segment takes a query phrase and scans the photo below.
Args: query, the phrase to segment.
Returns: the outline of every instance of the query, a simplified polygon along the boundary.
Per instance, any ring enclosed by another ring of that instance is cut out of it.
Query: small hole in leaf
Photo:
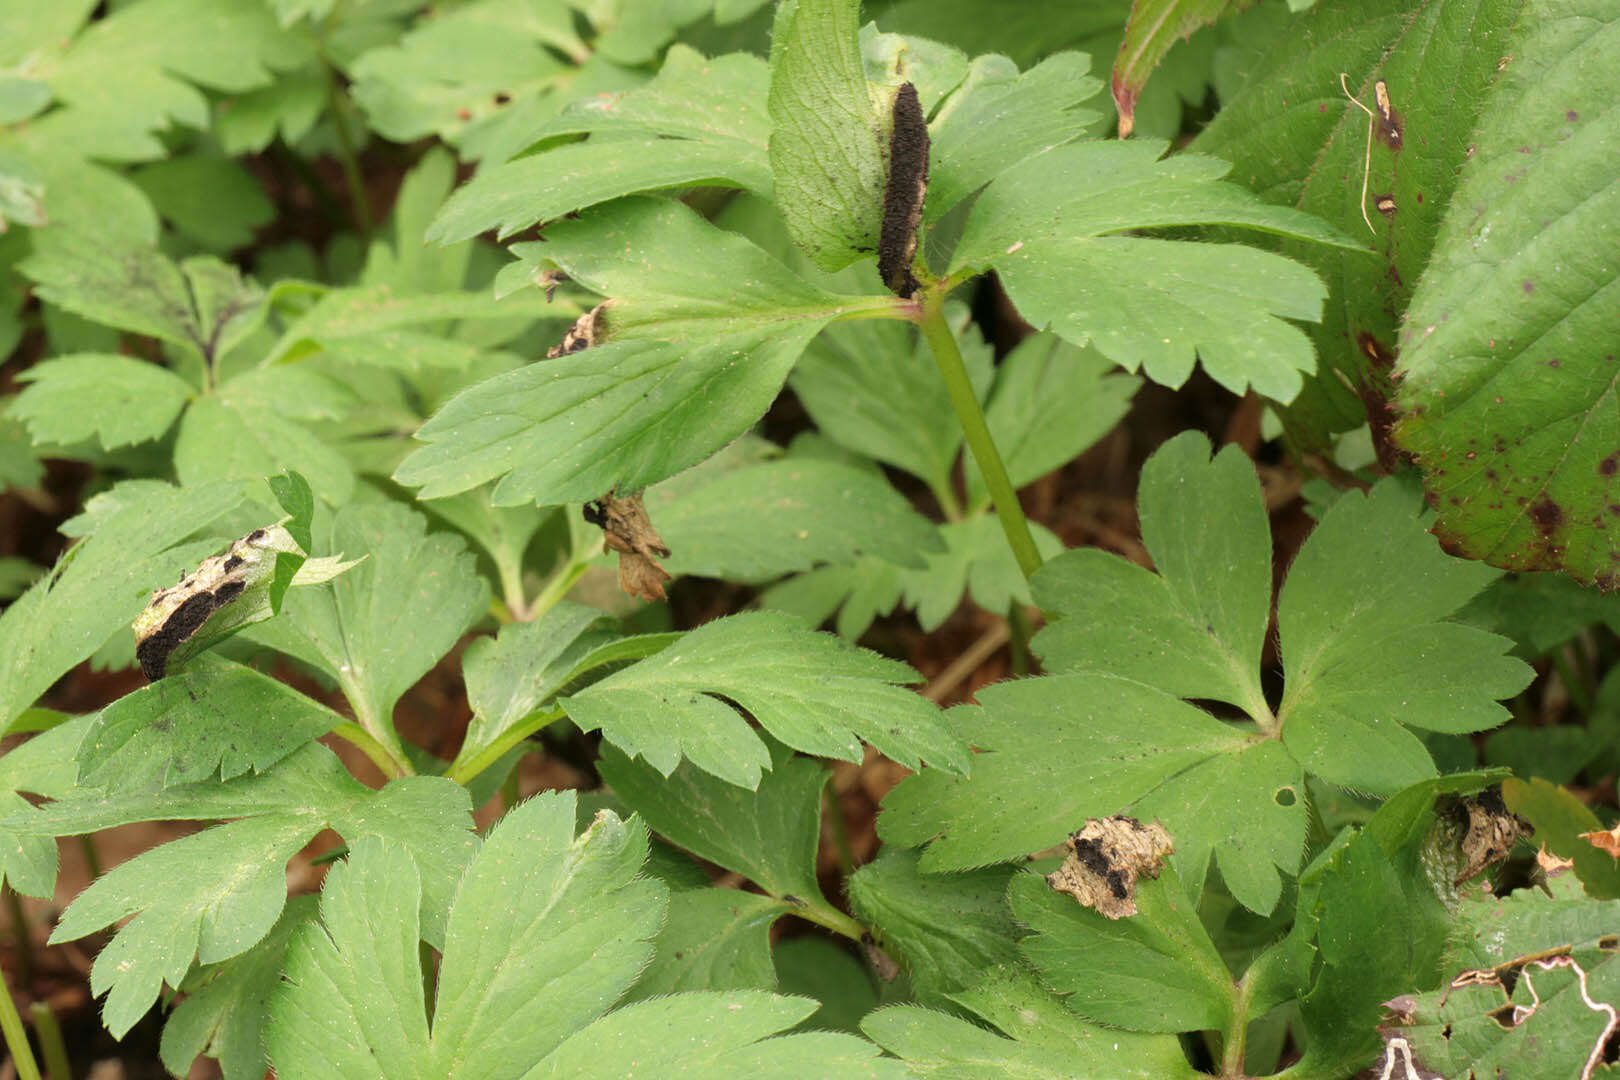
[[[1441,1038],[1448,1040],[1451,1038],[1452,1030],[1452,1025],[1448,1023],[1443,1026],[1441,1033]]]
[[[1274,799],[1277,805],[1285,807],[1289,807],[1295,805],[1297,798],[1295,791],[1291,786],[1285,786],[1278,789],[1274,795]]]
[[[1615,951],[1620,950],[1620,935],[1607,935],[1600,938],[1597,943],[1597,947],[1601,950],[1606,951]]]
[[[1515,1007],[1511,1002],[1495,1009],[1488,1011],[1485,1015],[1496,1022],[1502,1029],[1511,1029],[1517,1026],[1515,1018]]]

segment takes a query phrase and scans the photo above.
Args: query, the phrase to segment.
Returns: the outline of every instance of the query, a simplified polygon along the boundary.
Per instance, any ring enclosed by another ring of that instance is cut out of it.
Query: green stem
[[[61,1029],[51,1008],[44,1002],[35,1002],[31,1005],[30,1013],[46,1065],[46,1071],[51,1080],[72,1080],[72,1070]]]
[[[372,232],[372,213],[359,164],[353,135],[345,109],[344,97],[336,68],[322,56],[327,84],[328,107],[331,113],[339,150],[339,157],[357,229],[363,239],[369,240]]]
[[[387,778],[391,779],[413,774],[414,770],[398,755],[358,723],[346,721],[333,728],[331,733],[357,747],[372,761]]]
[[[1570,661],[1569,651],[1578,647],[1573,643],[1568,647],[1556,650],[1551,655],[1552,662],[1571,700],[1584,716],[1590,716],[1594,706],[1593,697],[1585,682],[1579,675]]]
[[[974,392],[960,352],[943,313],[943,290],[928,293],[921,307],[919,326],[933,353],[970,450],[979,466],[1009,544],[1024,576],[1029,578],[1042,563],[1025,517]]]
[[[601,550],[599,545],[594,545],[586,551],[576,554],[573,560],[550,580],[527,608],[528,621],[536,620],[563,598],[589,567],[588,560]]]
[[[1016,676],[1024,676],[1030,674],[1033,664],[1029,646],[1033,631],[1031,620],[1021,604],[1015,600],[1010,608],[1007,619],[1009,627],[1009,647],[1012,674]]]
[[[505,731],[495,740],[481,751],[465,761],[453,764],[445,773],[445,777],[465,786],[474,778],[490,767],[512,748],[542,728],[562,717],[564,713],[560,707],[532,714],[522,722]]]
[[[1246,978],[1239,982],[1235,988],[1231,1029],[1226,1035],[1223,1050],[1220,1077],[1236,1080],[1245,1076],[1244,1061],[1246,1051],[1247,1019],[1252,992],[1252,987]]]
[[[33,959],[27,922],[19,894],[8,885],[0,884],[0,890],[3,890],[8,914],[12,924],[15,940],[17,976],[20,983],[31,986],[33,978]]]
[[[42,1080],[18,1010],[8,983],[5,995],[0,996],[0,1030],[17,1071],[19,1080]]]
[[[856,920],[833,907],[816,905],[797,909],[794,913],[799,917],[816,924],[858,943],[864,941],[868,936],[868,930]]]
[[[928,481],[928,485],[940,506],[941,512],[946,521],[953,523],[963,521],[964,512],[960,501],[957,497],[947,477]]]
[[[98,850],[95,843],[94,834],[85,833],[80,835],[79,842],[90,880],[93,881],[102,875],[102,867]]]

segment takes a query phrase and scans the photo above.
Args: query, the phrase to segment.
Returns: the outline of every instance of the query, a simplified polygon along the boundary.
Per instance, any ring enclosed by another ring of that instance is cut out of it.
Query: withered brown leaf
[[[1136,915],[1135,888],[1140,877],[1158,878],[1164,858],[1174,851],[1170,834],[1156,822],[1148,826],[1124,814],[1109,818],[1091,819],[1063,843],[1070,853],[1058,870],[1047,876],[1048,884],[1057,891],[1068,893],[1084,906],[1093,908],[1110,920]]]
[[[619,584],[624,592],[649,602],[665,600],[664,584],[673,579],[657,561],[655,557],[669,557],[670,551],[652,525],[643,505],[641,493],[620,497],[611,492],[600,499],[585,504],[583,510],[584,520],[604,529],[604,547],[619,554]]]
[[[1453,883],[1460,884],[1478,875],[1492,864],[1505,858],[1519,838],[1533,835],[1534,830],[1529,822],[1508,810],[1499,788],[1488,788],[1475,797],[1460,799],[1461,810],[1466,816],[1467,830],[1460,845],[1465,862]]]

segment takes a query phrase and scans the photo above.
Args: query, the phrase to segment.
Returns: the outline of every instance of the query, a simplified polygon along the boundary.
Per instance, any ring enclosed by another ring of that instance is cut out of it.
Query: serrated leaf
[[[833,325],[813,341],[794,370],[789,383],[824,435],[870,458],[904,469],[940,490],[949,490],[951,470],[963,440],[960,425],[939,422],[951,409],[949,398],[931,351],[910,326],[893,320],[864,320]],[[982,399],[993,379],[993,351],[972,326],[965,308],[948,312],[973,387]]]
[[[1596,899],[1614,899],[1620,896],[1620,866],[1613,857],[1592,844],[1585,834],[1603,831],[1601,820],[1579,797],[1567,788],[1539,777],[1525,781],[1512,777],[1502,782],[1502,795],[1508,809],[1531,823],[1536,843],[1554,855],[1572,860],[1575,872],[1588,895]]]
[[[293,932],[316,917],[316,900],[312,895],[292,898],[267,936],[245,953],[220,963],[198,967],[185,981],[186,996],[164,1023],[160,1052],[164,1065],[177,1076],[186,1073],[203,1054],[217,1060],[226,1080],[260,1080],[268,1065],[262,1039],[270,998],[281,981],[284,955]]]
[[[1608,167],[1620,143],[1613,88],[1584,74],[1620,61],[1620,17],[1604,3],[1590,1],[1534,10],[1518,26],[1508,63],[1475,132],[1456,197],[1435,239],[1433,257],[1413,296],[1400,338],[1398,443],[1416,456],[1439,514],[1435,528],[1450,550],[1514,570],[1566,569],[1575,579],[1611,590],[1620,582],[1620,549],[1609,535],[1620,437],[1607,387],[1620,371],[1608,332],[1617,314],[1612,222],[1618,202]]]
[[[902,600],[901,569],[881,559],[863,559],[853,565],[821,567],[787,579],[765,590],[759,597],[759,606],[766,610],[779,611],[795,616],[810,626],[819,626],[837,613],[835,628],[839,635],[851,641],[859,640],[877,617],[895,611]]]
[[[1294,561],[1278,602],[1280,648],[1288,680],[1278,714],[1286,747],[1306,768],[1330,781],[1385,794],[1433,774],[1433,765],[1418,739],[1398,724],[1444,732],[1474,732],[1499,725],[1509,714],[1497,701],[1514,695],[1534,677],[1530,667],[1509,655],[1507,639],[1445,620],[1496,576],[1492,568],[1446,556],[1417,521],[1420,500],[1393,481],[1384,481],[1367,496],[1350,492],[1331,508]]]
[[[918,680],[911,668],[853,647],[835,637],[814,632],[787,616],[763,612],[726,617],[696,629],[659,654],[618,672],[560,703],[573,720],[588,730],[600,727],[609,741],[668,775],[684,756],[700,769],[752,789],[768,761],[764,746],[728,701],[745,710],[778,740],[806,753],[860,762],[863,739],[893,759],[916,769],[923,758],[953,773],[968,768],[967,749],[945,729],[934,707],[916,694],[893,684]]]
[[[1017,962],[1019,934],[1006,900],[1010,869],[996,868],[957,874],[924,874],[919,869],[917,852],[889,846],[872,862],[861,867],[849,878],[848,891],[852,911],[872,930],[882,948],[905,966],[919,1002],[944,1007],[945,996],[978,982],[983,972],[998,965]]]
[[[94,533],[0,615],[0,728],[4,728],[67,670],[91,654],[147,605],[153,580],[171,580],[176,568],[194,563],[217,546],[213,540],[179,546],[186,537],[224,515],[243,499],[231,484],[182,489],[150,481],[127,482],[86,504],[87,512],[119,502],[95,522]],[[124,503],[119,495],[141,493]]]
[[[26,791],[36,795],[57,798],[70,793],[77,781],[75,751],[91,718],[87,716],[63,722],[26,740],[0,756],[0,816],[13,819],[26,819],[36,813],[34,806],[18,793]],[[56,838],[33,830],[0,827],[0,880],[19,894],[43,898],[52,897],[59,865]]]
[[[858,0],[795,0],[779,8],[773,30],[768,107],[772,126],[768,157],[775,184],[775,198],[794,240],[815,265],[833,272],[876,250],[887,177],[887,134],[892,121],[882,114],[867,81],[857,39]]]
[[[572,1034],[598,1016],[625,990],[652,952],[650,941],[665,910],[665,889],[656,882],[635,879],[647,854],[645,830],[605,812],[585,834],[574,838],[574,795],[548,792],[526,802],[497,824],[464,875],[449,916],[430,1039],[417,948],[419,885],[408,850],[386,841],[364,840],[352,846],[350,860],[329,873],[322,897],[323,926],[301,929],[288,952],[288,979],[272,1001],[267,1041],[273,1064],[285,1075],[317,1074],[336,1067],[350,1077],[498,1077],[538,1062]]]
[[[808,999],[781,997],[757,991],[738,990],[727,992],[693,992],[639,1002],[619,1009],[575,1034],[529,1076],[610,1080],[631,1075],[724,1075],[804,1078],[808,1080],[899,1080],[908,1075],[902,1063],[879,1057],[873,1045],[852,1036],[822,1031],[775,1035],[816,1011],[817,1003]]]
[[[766,158],[767,122],[765,115],[766,69],[757,58],[740,53],[709,60],[682,45],[672,47],[659,74],[647,86],[577,102],[530,138],[590,133],[590,138],[489,168],[452,196],[426,235],[429,242],[452,243],[494,229],[502,239],[539,222],[550,221],[605,201],[640,192],[699,184],[738,187],[769,196],[773,186]]]
[[[105,450],[161,437],[197,391],[184,379],[162,367],[116,354],[75,354],[43,360],[20,374],[18,380],[30,384],[8,407],[8,414],[26,424],[35,442],[69,444],[96,438]]]
[[[356,714],[375,730],[390,727],[396,701],[450,649],[487,604],[487,590],[460,538],[448,533],[427,534],[425,519],[402,505],[378,502],[349,504],[315,529],[317,549],[369,555],[325,588],[290,591],[280,617],[248,630],[248,636],[316,666],[337,682]]]
[[[327,82],[323,71],[316,64],[282,73],[269,85],[228,97],[214,119],[214,132],[224,153],[234,156],[261,152],[279,136],[288,146],[297,144],[319,119],[327,104]]]
[[[536,534],[556,521],[557,515],[567,513],[562,508],[527,505],[497,508],[491,504],[491,490],[481,488],[419,504],[422,510],[458,529],[482,550],[494,564],[505,602],[509,607],[525,601],[524,576],[525,554]]]
[[[1527,18],[1524,0],[1452,0],[1419,4],[1404,0],[1369,0],[1363,3],[1320,3],[1284,24],[1276,47],[1253,53],[1252,73],[1192,146],[1235,163],[1235,178],[1266,200],[1313,213],[1376,248],[1378,255],[1282,240],[1279,250],[1315,269],[1332,291],[1320,322],[1307,327],[1319,357],[1318,371],[1288,408],[1280,411],[1292,439],[1313,450],[1328,451],[1334,434],[1371,421],[1386,430],[1397,327],[1432,253],[1438,225],[1452,203],[1476,124],[1492,94],[1502,56],[1519,51],[1507,40],[1514,25]],[[1344,97],[1339,73],[1365,107],[1375,107],[1375,82],[1384,79],[1392,106],[1406,117],[1412,137],[1400,153],[1374,138],[1369,153],[1368,115]],[[1395,208],[1391,217],[1376,212],[1375,198],[1388,194]]]
[[[1109,359],[1167,385],[1180,386],[1192,372],[1195,353],[1215,380],[1238,394],[1250,387],[1284,402],[1291,399],[1314,362],[1306,335],[1281,319],[1319,320],[1325,289],[1308,269],[1273,254],[1235,244],[1201,244],[1114,235],[1126,230],[1194,224],[1239,225],[1334,245],[1351,243],[1325,223],[1294,210],[1266,205],[1248,192],[1220,179],[1230,167],[1214,159],[1186,153],[1161,159],[1166,144],[1151,140],[1124,142],[1091,142],[1055,148],[1001,174],[975,202],[951,264],[952,272],[995,268],[1023,317],[1078,344],[1094,343]]]
[[[795,910],[792,905],[771,897],[726,888],[700,888],[671,894],[668,919],[657,939],[657,952],[628,994],[630,1001],[690,990],[774,989],[777,983],[770,940],[771,928],[778,918]]]
[[[175,470],[187,486],[219,481],[258,482],[291,468],[304,474],[324,501],[334,506],[345,504],[354,492],[355,476],[340,452],[323,442],[304,425],[267,410],[242,407],[216,396],[197,399],[182,417],[174,446]],[[272,498],[268,488],[260,487],[265,502]]]
[[[203,780],[215,775],[225,781],[250,770],[260,774],[299,747],[343,722],[340,716],[290,687],[242,665],[214,659],[189,665],[185,669],[118,699],[96,715],[79,750],[80,782],[113,794],[130,794]]]
[[[827,937],[803,936],[781,940],[772,951],[780,992],[813,998],[821,1003],[821,1008],[800,1024],[800,1030],[836,1030],[858,1033],[861,1019],[877,1005],[878,999],[869,968],[853,956],[850,951]]]
[[[321,827],[316,818],[279,816],[245,818],[164,844],[114,868],[91,885],[71,904],[51,934],[51,943],[72,940],[134,914],[96,959],[91,971],[91,992],[107,995],[102,1020],[115,1037],[121,1039],[155,1001],[164,983],[178,987],[195,958],[207,964],[240,954],[267,934],[282,910],[286,893],[285,864]]]
[[[913,1075],[949,1077],[953,1080],[1069,1080],[1080,1075],[1172,1080],[1189,1080],[1200,1075],[1186,1060],[1175,1037],[1117,1030],[1089,1023],[1068,1009],[1027,970],[1006,967],[993,970],[976,989],[954,995],[954,999],[1007,1036],[966,1019],[913,1005],[884,1008],[867,1016],[861,1031],[910,1065]]]
[[[262,324],[266,311],[263,291],[250,279],[243,279],[238,270],[208,255],[189,258],[176,265],[153,247],[83,231],[51,230],[49,242],[36,242],[34,251],[17,269],[36,283],[36,293],[44,300],[85,318],[173,343],[213,364]]]
[[[468,702],[473,712],[456,764],[471,760],[564,688],[584,658],[597,648],[620,637],[600,610],[562,601],[535,622],[507,624],[495,638],[482,637],[470,644],[461,659]]]
[[[931,126],[929,183],[923,221],[931,226],[962,201],[1003,172],[1026,159],[1076,139],[1100,117],[1097,111],[1075,107],[1101,90],[1101,81],[1089,75],[1091,58],[1083,53],[1065,52],[1050,56],[1021,74],[1009,59],[995,55],[976,56],[963,82],[942,105]]]
[[[1188,37],[1199,28],[1214,23],[1220,16],[1241,6],[1241,0],[1136,0],[1127,23],[1124,38],[1113,68],[1112,91],[1119,114],[1120,138],[1128,137],[1134,125],[1135,104],[1150,75],[1177,40]]]
[[[1210,459],[1208,440],[1196,433],[1185,433],[1164,444],[1143,466],[1137,495],[1143,542],[1158,568],[1157,574],[1097,549],[1080,549],[1048,563],[1033,582],[1038,603],[1049,613],[1062,616],[1040,633],[1034,646],[1053,671],[1103,671],[1150,683],[1182,697],[1220,700],[1261,715],[1268,711],[1258,669],[1270,614],[1271,572],[1267,514],[1251,461],[1234,445]]]
[[[1031,603],[1028,581],[1021,572],[997,519],[993,515],[979,514],[964,521],[949,522],[939,528],[947,551],[928,555],[926,569],[899,571],[906,605],[916,608],[918,621],[926,632],[937,628],[956,611],[967,594],[984,610],[1003,614],[1015,603]],[[1036,522],[1029,525],[1038,550],[1044,559],[1052,559],[1064,550],[1061,539]]]
[[[1121,373],[1095,349],[1078,348],[1054,335],[1036,334],[1025,339],[1002,360],[984,415],[1014,488],[1023,487],[1073,460],[1104,436],[1124,417],[1141,380]],[[968,454],[964,462],[969,506],[988,506],[990,499],[975,458]]]
[[[922,567],[925,553],[944,550],[938,530],[881,476],[836,462],[790,458],[733,469],[694,492],[684,494],[663,505],[649,506],[661,536],[673,554],[664,563],[671,574],[691,574],[750,582],[766,581],[822,563],[851,563],[869,554],[900,566]]]
[[[1013,877],[1008,895],[1015,916],[1036,933],[1019,943],[1022,951],[1052,990],[1065,995],[1068,1007],[1088,1019],[1131,1030],[1173,1033],[1198,1029],[1229,1033],[1237,1020],[1232,977],[1172,868],[1167,868],[1156,879],[1140,878],[1134,887],[1138,913],[1114,921],[1050,886],[1041,875],[1025,872]]]
[[[172,157],[138,168],[130,178],[149,198],[157,210],[178,232],[205,250],[223,253],[252,243],[257,229],[275,220],[276,210],[253,175],[230,158],[197,151]]]
[[[643,816],[657,833],[694,854],[740,874],[776,898],[795,897],[799,904],[816,903],[826,907],[816,876],[816,853],[819,847],[822,791],[830,775],[817,761],[778,752],[772,767],[755,792],[720,780],[687,764],[666,777],[645,763],[634,761],[613,747],[606,747],[599,767],[616,794]]]
[[[574,31],[571,8],[560,0],[515,6],[495,0],[484,0],[423,20],[396,43],[367,50],[350,69],[354,99],[366,113],[371,127],[386,138],[405,143],[434,134],[455,146],[468,129],[493,122],[511,103],[545,95],[564,82],[570,68],[556,52],[577,58],[586,49]]]

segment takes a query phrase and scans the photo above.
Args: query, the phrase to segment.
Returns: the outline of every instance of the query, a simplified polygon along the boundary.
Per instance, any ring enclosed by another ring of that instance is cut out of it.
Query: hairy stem
[[[944,291],[928,291],[922,304],[918,319],[919,326],[934,355],[969,448],[979,466],[1007,539],[1020,568],[1027,580],[1042,563],[1028,524],[974,392],[960,352],[943,313]]]
[[[411,774],[415,771],[390,749],[359,724],[346,721],[333,728],[331,733],[357,747],[375,764],[385,777],[392,779]]]
[[[511,749],[544,727],[564,716],[562,708],[558,707],[532,714],[523,721],[506,730],[489,745],[472,757],[454,764],[444,774],[447,778],[465,786],[474,778],[490,767]]]

